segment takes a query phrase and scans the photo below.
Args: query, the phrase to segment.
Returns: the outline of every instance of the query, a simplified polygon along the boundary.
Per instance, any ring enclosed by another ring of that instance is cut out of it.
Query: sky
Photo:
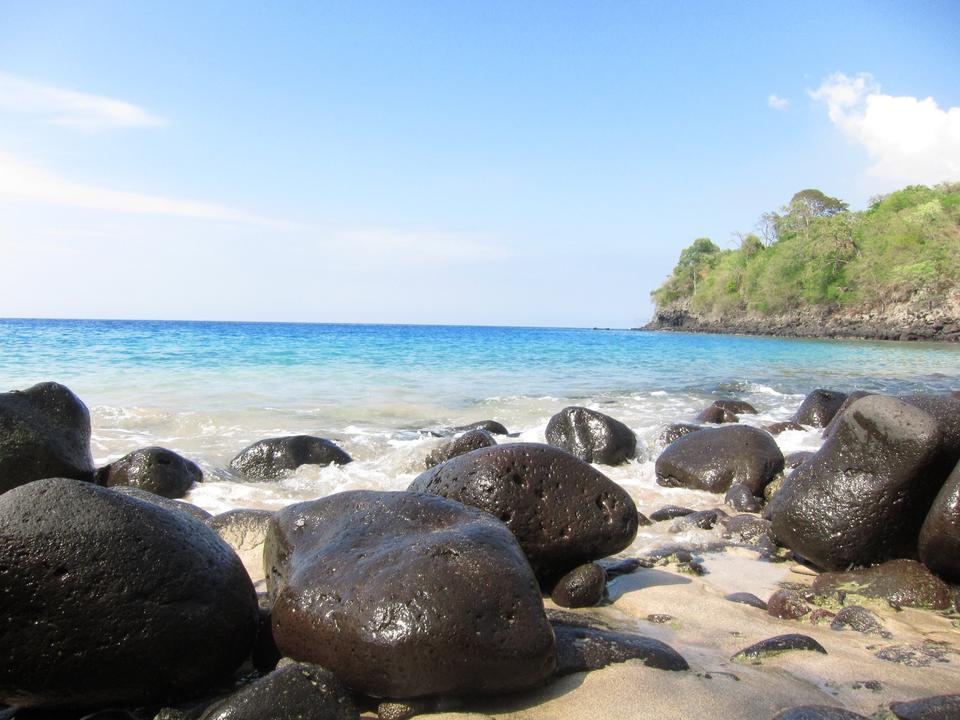
[[[554,1],[184,2],[0,1],[0,317],[110,318],[627,327],[647,322],[654,310],[648,294],[668,276],[681,249],[702,235],[733,248],[736,233],[752,231],[761,213],[781,207],[800,189],[816,187],[861,209],[871,196],[910,184],[960,180],[960,2],[568,2]]]

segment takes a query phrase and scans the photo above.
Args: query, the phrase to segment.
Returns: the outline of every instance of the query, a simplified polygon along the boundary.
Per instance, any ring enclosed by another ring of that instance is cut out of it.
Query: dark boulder
[[[948,395],[922,394],[921,395],[903,396],[899,398],[903,401],[926,412],[936,419],[941,429],[941,438],[937,458],[931,470],[942,483],[960,460],[960,401]]]
[[[483,420],[465,425],[452,428],[452,432],[465,432],[477,429],[482,429],[494,435],[509,435],[508,431],[504,425],[494,420]]]
[[[738,415],[745,414],[757,414],[758,412],[753,405],[745,401],[733,399],[720,399],[713,402],[714,406]]]
[[[834,415],[824,428],[822,432],[822,437],[827,438],[833,433],[839,420],[849,407],[851,405],[858,400],[876,393],[872,393],[857,390],[851,393],[846,397]]]
[[[762,498],[758,497],[745,485],[741,483],[737,483],[730,486],[724,497],[724,503],[733,509],[740,512],[759,512],[762,507]]]
[[[181,512],[204,522],[212,517],[211,513],[197,506],[185,501],[169,499],[136,487],[128,486],[116,486],[109,489],[115,492],[165,509],[170,511]]]
[[[91,481],[95,470],[90,449],[91,425],[88,409],[67,387],[53,382],[44,382],[22,391],[18,390],[0,394],[0,493],[35,480],[54,477],[62,477]]]
[[[883,396],[870,396],[856,401],[841,419],[835,431],[818,452],[789,476],[767,506],[764,515],[772,520],[774,533],[778,541],[818,567],[829,570],[843,569],[855,565],[867,565],[912,553],[925,515],[939,487],[927,472],[936,455],[940,439],[938,424],[929,414],[894,398]]]
[[[674,522],[669,529],[669,532],[674,533],[684,532],[695,528],[705,530],[711,530],[721,519],[729,517],[722,509],[715,508],[709,510],[697,511],[681,517]]]
[[[944,695],[923,698],[908,702],[891,702],[890,709],[899,720],[957,720],[960,716],[960,694]]]
[[[733,541],[759,547],[768,551],[774,550],[776,546],[773,538],[771,522],[747,513],[721,519],[722,536]]]
[[[550,586],[562,575],[579,565],[620,552],[633,542],[638,526],[637,509],[628,493],[590,465],[553,446],[527,443],[516,443],[481,449],[452,459],[423,473],[414,480],[408,489],[443,496],[486,511],[503,521],[516,537],[541,581]]]
[[[430,468],[452,458],[480,448],[493,446],[497,444],[491,433],[486,430],[478,428],[468,431],[459,437],[446,443],[430,452],[425,459],[424,464],[426,470]]]
[[[661,432],[657,440],[658,445],[665,446],[685,435],[704,429],[702,426],[688,423],[674,423],[665,427]]]
[[[504,525],[487,513],[437,496],[418,493],[353,491],[287,507],[277,512],[271,521],[265,552],[268,587],[276,599],[272,611],[273,635],[279,649],[288,657],[325,666],[351,687],[374,697],[405,698],[456,692],[496,692],[529,687],[551,675],[555,665],[554,638],[545,614],[537,582],[516,540]]]
[[[742,425],[733,425],[725,427],[709,428],[680,438],[667,447],[657,459],[655,468],[658,483],[665,486],[682,487],[724,494],[733,484],[742,484],[755,495],[761,493],[764,486],[783,469],[783,456],[775,441],[768,433],[753,427]]]
[[[819,595],[847,598],[859,597],[885,601],[893,607],[912,607],[942,609],[949,607],[951,599],[950,587],[935,576],[921,563],[906,559],[897,559],[869,568],[844,572],[833,572],[820,574],[813,583],[812,590]]]
[[[670,646],[660,641],[641,635],[614,631],[588,623],[558,621],[554,619],[553,626],[556,637],[557,657],[557,676],[594,670],[630,660],[640,660],[645,666],[662,670],[675,671],[689,670],[689,666],[685,659]]]
[[[558,606],[572,608],[590,607],[596,605],[603,597],[606,587],[606,571],[596,563],[587,563],[571,570],[558,581],[551,594],[551,598]]]
[[[659,522],[689,515],[695,512],[693,509],[689,508],[671,505],[667,505],[657,510],[650,514],[650,519],[655,522]]]
[[[106,487],[123,486],[135,487],[171,499],[183,498],[194,484],[202,481],[203,473],[197,464],[168,449],[153,446],[137,450],[96,471],[95,482]]]
[[[960,464],[958,464],[940,490],[928,512],[920,531],[918,550],[920,560],[937,574],[954,582],[960,583]]]
[[[736,423],[740,421],[737,415],[714,404],[706,408],[696,416],[695,421],[699,423],[720,424]]]
[[[571,406],[554,415],[547,424],[545,435],[548,444],[563,449],[586,462],[610,465],[619,465],[636,454],[636,437],[631,429],[621,422],[605,414],[583,407]]]
[[[290,663],[245,686],[207,710],[201,720],[315,720],[354,720],[359,718],[359,713],[341,682],[330,672],[318,666],[305,663]]]
[[[254,480],[271,480],[280,478],[306,464],[326,466],[332,464],[342,465],[351,462],[351,457],[332,441],[322,438],[304,435],[264,439],[252,444],[240,452],[230,463],[230,468],[244,478]]]
[[[0,701],[15,705],[89,707],[141,705],[189,697],[231,673],[250,653],[257,627],[257,601],[251,582],[236,555],[212,530],[184,513],[169,511],[93,484],[66,479],[46,479],[22,486],[0,496],[0,638]]]
[[[822,705],[805,705],[783,710],[773,717],[772,720],[870,720],[864,716],[841,708]]]
[[[762,659],[779,655],[791,651],[810,651],[827,654],[826,650],[815,640],[808,636],[800,634],[788,634],[766,639],[748,647],[735,654],[732,659],[739,661],[749,661],[758,662]]]
[[[802,425],[820,428],[826,427],[842,405],[847,396],[845,393],[824,389],[818,389],[811,392],[805,399],[794,415],[791,420]]]

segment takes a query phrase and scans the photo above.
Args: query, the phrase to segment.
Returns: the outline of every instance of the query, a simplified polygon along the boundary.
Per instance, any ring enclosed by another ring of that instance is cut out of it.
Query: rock
[[[89,483],[66,479],[46,479],[16,488],[0,497],[0,638],[0,702],[21,706],[90,707],[141,705],[187,697],[230,674],[249,654],[257,627],[257,600],[251,583],[237,556],[212,530],[184,513],[169,511]]]
[[[856,401],[839,421],[836,430],[815,455],[792,473],[766,507],[764,515],[773,521],[773,529],[778,541],[818,567],[829,570],[866,565],[913,552],[922,522],[938,488],[925,471],[936,458],[940,434],[936,420],[927,413],[891,397],[870,396]]]
[[[239,556],[252,580],[257,584],[263,577],[263,548],[268,527],[273,514],[271,511],[255,509],[234,509],[213,517],[206,521],[208,526],[216,532]]]
[[[689,508],[672,505],[667,505],[657,510],[650,514],[650,519],[655,522],[659,522],[676,518],[691,514],[695,511]]]
[[[908,702],[892,702],[889,708],[899,720],[957,720],[960,716],[960,694],[943,695],[924,698]]]
[[[638,511],[637,516],[638,522],[638,526],[648,526],[653,524],[653,521],[646,516],[641,512]]]
[[[433,450],[425,459],[424,464],[426,469],[430,468],[452,458],[480,448],[493,446],[498,444],[491,433],[481,428],[468,431],[459,437]]]
[[[560,576],[579,565],[617,553],[629,546],[636,534],[638,520],[636,507],[627,492],[588,464],[557,448],[531,443],[514,443],[478,450],[452,459],[421,474],[410,485],[409,490],[443,496],[486,511],[503,521],[516,537],[541,581],[549,586]]]
[[[484,420],[453,428],[453,432],[466,432],[477,429],[482,429],[494,435],[507,435],[509,434],[505,426],[498,422],[493,420]]]
[[[283,656],[277,647],[272,635],[272,616],[269,608],[259,608],[257,635],[251,657],[254,666],[259,673],[264,674],[274,671]],[[260,575],[263,572],[261,568]]]
[[[772,532],[772,524],[768,521],[749,514],[742,514],[731,517],[721,519],[722,531],[722,536],[733,541],[761,547],[765,550],[772,550],[776,548]]]
[[[606,588],[606,573],[603,568],[595,563],[587,563],[574,569],[562,577],[552,591],[551,598],[560,607],[577,608],[594,606],[602,599]]]
[[[763,640],[742,650],[734,655],[732,659],[738,661],[754,661],[758,662],[762,659],[779,655],[785,652],[797,650],[818,652],[823,654],[827,654],[826,650],[815,640],[808,636],[800,634],[786,634]]]
[[[819,595],[831,596],[842,592],[845,597],[857,596],[865,598],[883,600],[895,607],[910,607],[944,609],[950,605],[951,596],[950,587],[935,576],[921,563],[906,559],[897,559],[875,567],[845,572],[833,572],[820,574],[812,585],[813,591]]]
[[[90,447],[91,426],[89,413],[85,405],[65,386],[52,382],[43,382],[22,391],[17,390],[0,394],[0,494],[34,480],[55,477],[64,477],[90,481],[93,477],[94,468]]]
[[[776,443],[768,433],[746,425],[732,425],[723,427],[706,429],[683,437],[668,446],[658,458],[655,467],[658,484],[670,487],[683,487],[724,494],[733,484],[742,484],[755,495],[761,493],[763,488],[783,467],[783,456]]]
[[[557,650],[557,676],[594,670],[630,660],[639,660],[646,666],[662,670],[675,671],[689,670],[689,666],[683,657],[668,645],[660,641],[637,634],[622,633],[598,627],[587,627],[554,622]]]
[[[631,429],[621,422],[607,415],[584,407],[570,406],[551,417],[546,428],[545,435],[548,444],[563,449],[586,462],[610,465],[619,465],[636,454],[636,437]]]
[[[853,630],[865,634],[875,634],[887,638],[892,637],[891,633],[885,630],[882,624],[877,616],[862,606],[854,605],[842,608],[833,619],[830,625],[831,629],[840,631],[848,627]]]
[[[132,486],[171,499],[182,498],[194,484],[202,481],[203,473],[197,464],[167,449],[155,446],[136,450],[98,470],[94,478],[97,483],[106,487],[123,486]]]
[[[737,415],[714,404],[708,407],[699,413],[694,422],[715,424],[736,423],[740,420]]]
[[[684,516],[677,519],[669,529],[669,532],[674,533],[684,532],[693,528],[697,528],[705,530],[710,530],[723,518],[729,517],[724,511],[718,508],[709,510],[699,511]]]
[[[960,400],[949,395],[925,394],[899,397],[902,401],[926,412],[935,418],[940,425],[941,431],[941,440],[937,464],[940,480],[944,480],[960,460]]]
[[[312,464],[324,466],[332,464],[342,465],[351,462],[351,457],[331,440],[305,435],[298,435],[260,440],[241,451],[230,463],[230,468],[244,478],[254,480],[271,480],[280,478],[305,464]]]
[[[839,419],[853,403],[862,398],[875,393],[857,390],[851,393],[847,396],[827,425],[823,428],[822,437],[826,438],[833,434]]]
[[[713,406],[723,409],[737,415],[746,414],[757,414],[758,412],[755,407],[745,401],[733,399],[720,399],[713,402]]]
[[[377,710],[378,720],[407,720],[418,715],[441,711],[439,704],[435,698],[404,701],[391,701],[379,703]]]
[[[753,494],[748,487],[741,483],[737,483],[730,486],[724,497],[724,502],[733,509],[742,512],[759,512],[762,507],[762,500]]]
[[[752,593],[744,592],[737,592],[726,595],[725,599],[731,602],[745,604],[764,611],[768,611],[767,603]]]
[[[790,590],[782,589],[773,593],[767,602],[767,610],[770,615],[780,619],[795,620],[800,618],[809,613],[811,609],[799,594]]]
[[[688,423],[675,423],[665,427],[658,437],[657,443],[661,446],[665,446],[685,435],[704,429],[702,426]]]
[[[919,559],[935,573],[955,583],[960,583],[960,464],[958,464],[940,490],[928,512],[920,531],[918,546]]]
[[[772,720],[870,720],[864,716],[841,708],[822,705],[807,705],[793,708],[782,711],[773,717]]]
[[[765,430],[772,435],[776,436],[786,431],[803,431],[807,429],[804,426],[794,421],[782,421],[770,424],[764,427]]]
[[[201,720],[302,720],[345,720],[358,719],[360,715],[340,681],[330,672],[318,666],[305,663],[290,663],[243,687],[205,712]]]
[[[785,469],[795,469],[814,456],[816,453],[809,451],[796,451],[785,456]]]
[[[172,500],[136,487],[128,486],[117,486],[109,488],[114,492],[172,511],[184,513],[204,522],[213,516],[210,513],[199,507],[181,500]]]
[[[351,687],[374,697],[405,698],[456,692],[494,692],[531,687],[551,674],[555,665],[554,642],[535,577],[513,535],[495,518],[484,512],[438,496],[405,492],[352,491],[286,507],[273,515],[265,549],[268,587],[276,599],[272,610],[273,634],[278,647],[286,656],[327,667]]]
[[[847,395],[833,390],[818,389],[811,392],[805,399],[794,415],[790,420],[802,425],[822,428],[827,425],[841,407]]]
[[[948,643],[927,640],[917,645],[895,645],[882,648],[873,655],[879,659],[911,667],[928,667],[935,663],[946,663],[951,661],[947,656],[950,651],[950,647]]]

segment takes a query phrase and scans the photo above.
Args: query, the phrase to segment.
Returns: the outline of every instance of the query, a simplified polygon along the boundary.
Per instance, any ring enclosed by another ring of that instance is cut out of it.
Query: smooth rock
[[[424,464],[426,470],[430,468],[452,458],[480,448],[493,446],[498,444],[491,433],[481,428],[477,428],[466,432],[459,437],[431,451],[425,459]]]
[[[765,658],[776,656],[789,651],[812,651],[827,654],[826,650],[815,640],[808,636],[800,634],[785,634],[761,641],[742,650],[734,655],[732,659],[742,661],[758,661]]]
[[[762,499],[757,497],[745,484],[737,483],[730,486],[724,497],[724,503],[731,507],[731,508],[740,512],[759,512],[762,508]]]
[[[665,427],[661,432],[657,440],[657,444],[661,446],[665,446],[685,435],[704,429],[702,426],[688,423],[674,423]]]
[[[515,538],[504,525],[489,514],[445,498],[420,493],[352,491],[286,507],[273,515],[264,555],[269,589],[276,599],[272,611],[273,635],[279,649],[288,657],[326,666],[348,685],[371,696],[398,699],[457,692],[496,692],[531,687],[551,674],[555,664],[553,633],[546,619],[538,584]]]
[[[278,479],[306,464],[326,466],[332,464],[342,465],[351,462],[351,457],[332,441],[322,438],[305,435],[263,439],[242,450],[230,463],[230,468],[244,478],[252,480],[271,480]]]
[[[960,694],[928,697],[907,702],[892,702],[889,708],[899,720],[958,720],[960,716]]]
[[[95,469],[90,448],[91,426],[89,412],[84,403],[65,386],[52,382],[43,382],[22,391],[17,390],[0,394],[0,493],[38,479],[57,477],[91,480]]]
[[[551,594],[551,599],[560,607],[575,608],[590,607],[596,605],[603,597],[606,587],[606,573],[603,568],[595,563],[587,563],[571,570],[558,581]]]
[[[515,535],[539,578],[549,587],[559,577],[579,565],[617,553],[629,546],[636,534],[638,525],[637,510],[629,494],[590,465],[553,446],[526,443],[512,443],[474,451],[452,459],[421,474],[410,485],[409,490],[439,495],[483,510],[500,519]]]
[[[95,481],[104,487],[125,486],[135,487],[171,499],[183,498],[194,484],[202,481],[203,473],[197,464],[168,449],[153,446],[134,451],[98,470],[95,476]]]
[[[829,422],[824,428],[822,432],[822,437],[826,438],[832,435],[840,418],[853,403],[862,398],[874,394],[876,394],[858,390],[850,393],[845,399]]]
[[[740,420],[737,415],[714,404],[706,408],[698,414],[694,420],[698,423],[721,424],[736,423]]]
[[[0,638],[0,702],[21,706],[100,707],[141,705],[188,697],[228,675],[249,655],[257,628],[257,601],[250,579],[236,555],[212,530],[184,513],[169,511],[96,485],[69,479],[46,479],[24,485],[0,496]]]
[[[632,430],[623,423],[607,415],[584,407],[570,406],[551,417],[544,432],[548,444],[563,449],[586,462],[610,465],[619,465],[636,454],[636,437]]]
[[[845,393],[824,389],[818,389],[811,392],[805,399],[794,415],[791,420],[802,425],[822,428],[828,425],[830,421],[837,413],[847,396]]]
[[[935,573],[955,583],[960,583],[960,464],[958,464],[941,488],[927,514],[920,531],[918,546],[919,559]]]
[[[949,607],[951,599],[950,587],[934,575],[921,563],[907,559],[897,559],[873,567],[845,572],[833,572],[820,574],[812,585],[813,591],[819,595],[832,596],[842,592],[845,597],[855,596],[883,600],[895,607],[911,607],[941,609]]]
[[[204,522],[212,517],[211,513],[197,506],[185,501],[169,499],[136,487],[128,486],[117,486],[110,488],[111,491],[172,511],[184,513]]]
[[[509,435],[508,431],[505,426],[498,422],[493,420],[483,420],[453,428],[453,432],[465,432],[477,429],[482,429],[494,435]]]
[[[650,519],[655,522],[659,522],[676,518],[692,514],[694,510],[690,508],[683,507],[672,505],[667,505],[657,510],[650,514]]]
[[[657,459],[655,469],[658,484],[670,487],[682,487],[724,494],[733,484],[742,484],[755,495],[761,493],[764,486],[783,469],[783,456],[776,443],[767,432],[745,425],[731,425],[717,428],[710,428],[684,436],[669,445]]]
[[[640,635],[624,633],[597,627],[589,627],[553,622],[557,646],[557,676],[600,669],[609,665],[630,660],[639,660],[648,667],[670,671],[688,670],[689,666],[683,657],[668,645],[658,640]]]

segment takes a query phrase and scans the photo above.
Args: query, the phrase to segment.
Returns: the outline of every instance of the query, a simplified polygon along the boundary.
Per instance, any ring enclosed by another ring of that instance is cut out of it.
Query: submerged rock
[[[84,403],[65,386],[52,382],[43,382],[22,391],[17,390],[0,394],[0,493],[38,479],[58,477],[88,480],[93,479],[94,467],[90,447],[91,426],[89,412]]]
[[[907,702],[892,702],[889,708],[899,720],[957,720],[960,716],[960,694],[934,696]]]
[[[97,483],[106,487],[123,486],[135,487],[171,499],[183,498],[194,484],[202,481],[203,473],[197,464],[168,449],[152,446],[132,452],[98,470],[95,477]]]
[[[513,532],[541,581],[550,586],[559,577],[577,566],[622,551],[634,540],[638,526],[637,510],[629,494],[590,465],[553,446],[525,443],[512,443],[474,451],[452,459],[421,474],[410,485],[409,490],[443,496],[483,510],[500,519]]]
[[[258,441],[241,451],[230,463],[230,468],[244,478],[254,480],[271,480],[280,478],[306,464],[311,464],[324,466],[332,464],[342,465],[351,462],[352,458],[332,441],[322,438],[305,435],[271,438]]]
[[[572,406],[564,409],[552,417],[546,427],[545,434],[548,444],[563,449],[586,462],[610,465],[619,465],[636,454],[636,437],[631,429],[623,423],[605,414],[584,407]]]
[[[846,394],[836,391],[824,389],[818,389],[811,392],[805,399],[794,415],[791,420],[802,425],[822,428],[828,425],[831,420],[837,413],[847,396]]]
[[[98,707],[141,705],[188,697],[230,674],[250,653],[257,627],[257,601],[251,582],[236,555],[212,530],[184,513],[169,511],[88,483],[65,479],[46,479],[21,486],[0,497],[3,530],[0,542],[0,637],[0,702],[23,706]]]
[[[958,464],[940,490],[927,514],[920,531],[918,547],[919,558],[923,563],[937,574],[954,582],[960,582],[960,464]]]
[[[529,687],[549,676],[555,667],[554,640],[535,577],[513,535],[492,515],[444,498],[420,493],[353,491],[293,505],[277,512],[271,522],[265,554],[269,590],[276,597],[272,613],[274,638],[280,650],[289,657],[326,666],[351,687],[375,697],[402,698],[470,691],[494,692]]]
[[[657,459],[655,468],[658,484],[670,487],[682,487],[718,493],[726,492],[732,484],[742,484],[754,494],[760,494],[763,488],[783,467],[783,456],[776,443],[768,433],[746,425],[732,425],[718,428],[709,428],[680,438],[667,447]]]
[[[951,599],[950,587],[935,576],[921,563],[906,558],[887,562],[875,567],[845,572],[833,572],[820,574],[814,582],[812,588],[815,593],[826,596],[841,593],[846,597],[857,596],[885,601],[895,607],[911,607],[941,609],[949,607]]]
[[[452,458],[480,448],[493,446],[497,444],[491,433],[481,428],[477,428],[466,432],[459,437],[431,451],[425,459],[424,464],[426,470],[430,468]]]
[[[587,563],[572,570],[560,579],[551,593],[551,598],[558,606],[572,608],[590,607],[596,605],[603,597],[606,587],[606,571],[596,563]]]
[[[782,654],[789,651],[812,651],[827,654],[826,650],[815,640],[808,636],[800,634],[785,634],[761,641],[742,650],[735,654],[732,659],[740,661],[757,661]]]

